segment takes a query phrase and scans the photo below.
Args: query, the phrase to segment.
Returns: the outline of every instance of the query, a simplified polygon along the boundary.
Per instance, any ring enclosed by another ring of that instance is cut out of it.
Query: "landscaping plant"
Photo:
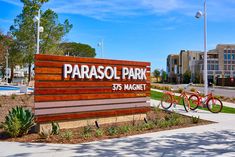
[[[65,132],[61,134],[61,137],[66,139],[67,140],[71,140],[73,136],[73,132],[69,130],[66,130]]]
[[[17,106],[17,107],[12,108],[12,109],[5,118],[5,122],[2,123],[2,126],[5,131],[12,137],[16,137],[21,136],[27,134],[30,129],[35,125],[34,121],[34,117],[33,113],[29,110],[22,107]]]
[[[57,135],[59,134],[60,130],[59,124],[57,122],[53,122],[51,123],[52,127],[52,134]]]
[[[107,129],[108,135],[112,136],[117,134],[118,132],[118,130],[116,126],[112,126]]]
[[[199,115],[197,118],[196,116],[192,116],[192,120],[193,124],[197,124],[199,122],[200,118]]]
[[[95,130],[95,135],[96,137],[100,137],[103,136],[104,132],[103,130],[99,128],[100,129]]]

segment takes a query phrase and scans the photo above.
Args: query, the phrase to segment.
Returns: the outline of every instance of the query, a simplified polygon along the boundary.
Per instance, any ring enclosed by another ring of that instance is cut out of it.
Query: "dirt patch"
[[[5,117],[12,108],[16,106],[22,106],[26,107],[30,109],[32,109],[34,104],[33,105],[34,101],[34,96],[32,95],[28,95],[24,94],[26,95],[18,95],[4,96],[0,96],[0,123],[4,121],[5,119]]]

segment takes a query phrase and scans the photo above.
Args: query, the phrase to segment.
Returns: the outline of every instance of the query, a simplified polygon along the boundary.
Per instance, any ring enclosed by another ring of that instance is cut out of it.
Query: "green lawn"
[[[152,91],[151,92],[151,99],[160,100],[161,100],[161,99],[163,95],[163,93],[162,92]],[[224,113],[230,113],[235,114],[235,108],[234,108],[223,106],[223,108],[221,112]],[[198,107],[198,109],[207,110],[207,108]],[[183,105],[182,101],[181,100],[180,105]],[[177,95],[176,98],[178,98]]]

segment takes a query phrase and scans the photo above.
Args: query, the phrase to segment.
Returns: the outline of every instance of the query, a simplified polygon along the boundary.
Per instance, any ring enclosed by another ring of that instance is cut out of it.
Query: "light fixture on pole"
[[[204,94],[207,95],[208,91],[208,77],[207,73],[208,75],[207,68],[207,13],[206,0],[204,2],[204,14],[202,11],[198,11],[195,16],[197,18],[202,18],[200,17],[204,16]]]
[[[102,38],[101,42],[100,42],[96,45],[101,48],[101,58],[103,58],[103,47],[104,43]]]
[[[40,8],[38,11],[38,16],[35,16],[33,20],[34,20],[35,24],[37,21],[37,49],[36,54],[39,54],[39,48],[40,36],[40,32],[43,32],[44,30],[45,29],[41,26],[40,25],[40,17],[41,19],[40,14]]]

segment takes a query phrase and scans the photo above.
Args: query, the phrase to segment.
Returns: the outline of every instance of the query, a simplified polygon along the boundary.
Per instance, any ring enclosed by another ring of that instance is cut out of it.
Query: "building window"
[[[207,65],[208,70],[211,70],[210,65]]]
[[[216,63],[215,68],[215,70],[219,70],[219,67]]]
[[[231,60],[231,55],[232,54],[228,53],[228,60]],[[230,50],[229,49],[229,51],[230,51]]]
[[[224,60],[228,59],[227,58],[227,54],[224,54]]]
[[[235,54],[232,54],[232,60],[235,60]]]
[[[211,70],[214,70],[214,65],[211,65]]]
[[[177,64],[177,59],[174,59],[174,64]]]
[[[228,65],[228,70],[231,70],[231,65]]]
[[[227,70],[227,66],[225,64],[224,66],[224,70]]]
[[[231,53],[231,50],[228,50],[228,53]]]

